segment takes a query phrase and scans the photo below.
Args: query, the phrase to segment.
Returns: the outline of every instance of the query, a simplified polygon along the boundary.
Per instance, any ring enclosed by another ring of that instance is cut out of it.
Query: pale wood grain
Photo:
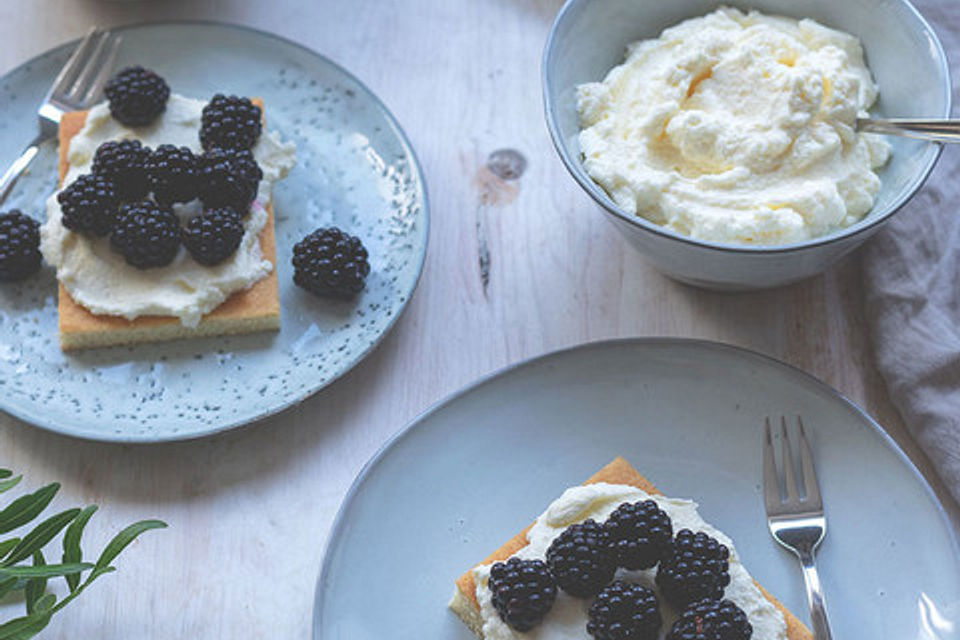
[[[66,485],[56,505],[92,502],[103,504],[89,531],[99,541],[134,518],[164,517],[172,528],[148,534],[120,559],[120,568],[54,621],[44,638],[66,638],[68,629],[84,629],[104,640],[163,638],[309,638],[314,586],[324,541],[342,497],[361,466],[389,436],[430,405],[482,375],[519,360],[584,341],[623,336],[670,335],[707,338],[744,346],[792,363],[839,389],[880,420],[930,478],[929,465],[905,430],[873,365],[864,319],[858,257],[850,257],[821,277],[782,290],[737,296],[707,293],[671,282],[650,269],[566,174],[547,137],[540,100],[539,61],[544,38],[561,0],[361,0],[323,3],[207,0],[116,3],[87,0],[4,0],[0,7],[0,73],[69,38],[79,37],[93,23],[112,25],[144,19],[209,18],[254,25],[305,43],[348,67],[385,100],[409,134],[427,173],[433,212],[429,255],[421,284],[407,312],[381,346],[356,369],[315,398],[259,425],[201,441],[155,446],[120,446],[83,442],[48,434],[0,416],[0,464],[26,472],[30,488],[57,479]],[[523,177],[506,185],[484,169],[487,154],[504,146],[520,150],[530,163]],[[489,280],[484,288],[479,260],[481,239],[489,252]],[[16,151],[1,150],[0,161]]]

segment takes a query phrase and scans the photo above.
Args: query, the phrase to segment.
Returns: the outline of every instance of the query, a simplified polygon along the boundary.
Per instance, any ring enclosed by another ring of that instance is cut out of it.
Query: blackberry
[[[611,547],[616,555],[618,566],[633,570],[650,568],[657,564],[669,549],[673,533],[670,517],[660,508],[654,500],[646,500],[641,502],[621,504],[610,516],[604,524],[610,540]]]
[[[591,518],[580,524],[571,525],[553,540],[546,553],[546,560],[557,581],[559,587],[572,596],[583,598],[595,595],[601,591],[613,578],[616,567],[614,556],[610,551],[607,535],[603,527]]]
[[[166,206],[179,202],[187,202],[196,198],[199,191],[199,160],[188,147],[177,147],[171,144],[161,144],[151,155],[147,167],[149,186],[157,202]]]
[[[115,225],[119,201],[113,181],[100,176],[89,174],[83,174],[57,195],[57,199],[61,206],[63,225],[69,229],[83,233],[91,233],[101,237],[111,232]]]
[[[244,228],[239,214],[231,208],[209,210],[191,220],[182,234],[182,240],[185,247],[198,263],[209,266],[217,265],[231,256],[239,246],[244,234]]]
[[[540,623],[552,607],[557,595],[556,584],[545,563],[539,560],[521,560],[514,557],[505,562],[496,563],[491,567],[488,586],[492,593],[492,602],[501,619],[512,628],[521,632],[528,631]]]
[[[666,640],[750,640],[753,630],[744,611],[728,599],[720,601],[705,599],[690,605],[673,625]]]
[[[199,159],[199,171],[200,177],[199,196],[206,208],[231,207],[245,215],[256,196],[259,183],[263,176],[262,171],[249,150],[234,151],[218,149],[206,151]]]
[[[40,269],[41,262],[39,224],[18,210],[12,210],[6,213],[0,214],[0,282],[21,280]]]
[[[606,587],[597,597],[590,607],[588,613],[587,632],[597,640],[656,640],[662,624],[662,620],[656,595],[652,590],[643,586],[618,580]]]
[[[165,266],[171,263],[176,256],[180,246],[180,230],[178,218],[170,211],[150,201],[124,204],[120,209],[118,221],[110,240],[112,248],[124,256],[127,263],[140,269],[145,269]]]
[[[228,149],[251,149],[260,136],[262,127],[261,118],[261,109],[246,98],[216,94],[202,110],[200,137],[202,147],[206,150],[215,148]]]
[[[116,120],[125,125],[133,127],[148,125],[163,112],[170,93],[169,86],[158,74],[139,65],[123,69],[108,81],[104,89],[111,113]]]
[[[149,188],[147,180],[147,166],[151,153],[150,149],[141,145],[137,140],[107,141],[98,147],[93,160],[92,173],[107,179],[113,182],[118,198],[122,201],[141,200],[147,195]]]
[[[363,290],[365,279],[370,270],[367,251],[359,239],[343,232],[335,227],[317,229],[295,245],[292,263],[295,268],[294,283],[317,295],[347,298],[351,297]]]
[[[667,556],[661,560],[656,577],[656,582],[664,598],[678,609],[682,609],[688,604],[706,598],[719,601],[730,581],[728,570],[729,560],[729,549],[713,538],[702,532],[694,533],[687,528],[678,532],[671,544]]]

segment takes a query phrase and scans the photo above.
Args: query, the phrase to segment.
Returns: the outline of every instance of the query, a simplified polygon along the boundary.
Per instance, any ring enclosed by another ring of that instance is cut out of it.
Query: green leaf
[[[47,610],[11,620],[4,624],[0,625],[0,640],[27,640],[34,637],[48,625],[53,612],[52,610]]]
[[[33,520],[45,509],[60,488],[59,483],[52,483],[30,494],[20,497],[0,512],[0,534],[6,533]]]
[[[18,581],[17,577],[11,577],[9,578],[0,578],[0,599],[7,595],[14,588]]]
[[[20,538],[15,537],[0,542],[0,561],[14,548],[19,544]]]
[[[0,468],[0,478],[5,478],[11,476],[13,472],[11,470],[3,468]]]
[[[37,601],[46,594],[47,578],[43,576],[37,576],[28,580],[25,590],[25,600],[27,613],[30,614],[34,612]],[[47,566],[41,550],[38,550],[33,553],[33,568],[38,570]]]
[[[21,475],[5,480],[0,480],[0,494],[11,489],[17,485],[22,479],[22,475]]]
[[[92,579],[95,575],[99,575],[106,572],[111,562],[116,558],[119,553],[144,532],[153,529],[164,528],[168,526],[165,522],[157,520],[144,520],[131,525],[127,527],[115,536],[104,549],[97,561],[96,566],[88,581]]]
[[[0,567],[0,579],[4,580],[9,576],[19,579],[46,578],[63,576],[75,574],[91,569],[95,566],[90,563],[66,563],[62,564],[49,564],[41,567],[31,566],[24,566]]]
[[[56,602],[56,598],[55,594],[49,593],[46,594],[38,600],[35,606],[35,611],[39,612],[43,612],[48,610],[52,608]]]
[[[89,505],[71,523],[64,534],[62,562],[67,563],[78,563],[82,561],[82,552],[80,543],[85,526],[98,507],[94,505]],[[76,589],[80,581],[80,576],[77,572],[64,576],[71,592]]]
[[[42,522],[26,535],[0,566],[10,566],[32,555],[34,551],[41,549],[79,514],[82,509],[74,508],[60,513]]]

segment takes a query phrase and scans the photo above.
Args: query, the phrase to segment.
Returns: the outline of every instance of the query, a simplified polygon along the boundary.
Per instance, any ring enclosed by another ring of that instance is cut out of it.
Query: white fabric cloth
[[[864,282],[876,361],[894,401],[906,423],[928,455],[956,499],[960,501],[960,148],[948,146],[925,187],[879,234],[868,242],[864,252]],[[960,3],[950,0],[919,0],[914,3],[936,30],[953,64],[960,63]],[[954,103],[958,102],[960,80],[954,72]]]

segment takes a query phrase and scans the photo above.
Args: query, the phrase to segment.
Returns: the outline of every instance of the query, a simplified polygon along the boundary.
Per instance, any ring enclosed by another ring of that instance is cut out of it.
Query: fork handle
[[[41,145],[50,137],[41,134],[36,137],[23,151],[20,155],[10,166],[0,179],[0,205],[4,202],[9,195],[14,185],[38,153]]]
[[[833,640],[828,619],[822,588],[812,552],[798,553],[806,586],[813,630],[814,640]]]

